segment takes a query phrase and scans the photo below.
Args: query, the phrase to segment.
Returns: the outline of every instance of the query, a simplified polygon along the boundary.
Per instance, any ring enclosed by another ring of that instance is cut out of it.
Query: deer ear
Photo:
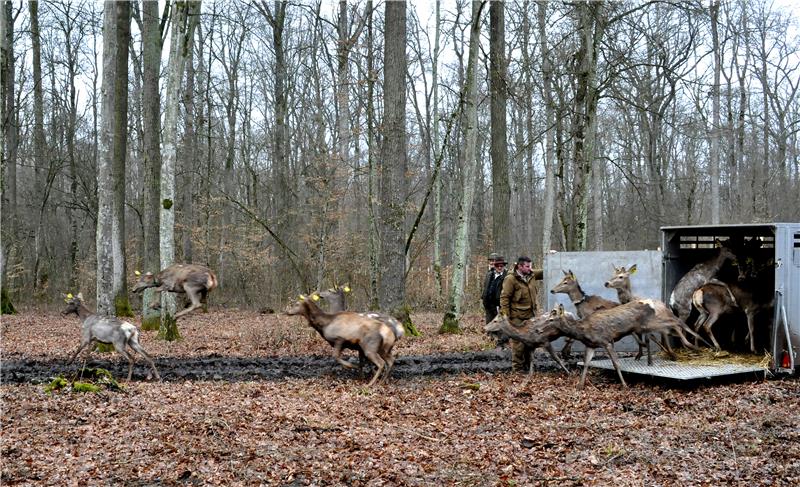
[[[562,272],[565,276],[568,275],[570,274],[566,271],[565,272],[562,268]]]
[[[77,299],[81,301],[84,301],[84,299],[82,295],[82,292],[79,292],[77,296]]]
[[[561,303],[560,305],[559,303],[557,312],[558,316],[563,316],[565,311],[564,308],[564,307]]]
[[[635,264],[631,266],[630,267],[628,270],[630,274],[635,274],[637,271],[637,265]]]
[[[139,277],[140,275],[141,277],[141,272],[139,270],[135,270],[134,272],[135,276]]]

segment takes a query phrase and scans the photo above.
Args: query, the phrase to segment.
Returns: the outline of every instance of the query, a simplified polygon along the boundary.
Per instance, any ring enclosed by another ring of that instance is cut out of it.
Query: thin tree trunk
[[[490,71],[491,113],[492,207],[492,234],[495,250],[505,255],[511,250],[510,231],[511,226],[510,209],[510,191],[507,155],[507,76],[505,46],[505,25],[504,2],[496,1],[490,3]]]
[[[34,169],[34,194],[40,196],[46,195],[45,189],[47,172],[45,165],[46,140],[44,130],[44,111],[40,32],[38,17],[38,1],[28,1],[30,19],[33,80],[33,90],[34,124],[33,129]],[[36,223],[34,238],[34,290],[38,290],[43,284],[42,260],[44,249],[44,236],[43,232],[45,209],[47,202],[43,199],[40,204],[40,209]]]
[[[718,29],[718,17],[720,4],[718,0],[711,0],[710,8],[713,59],[714,81],[712,87],[712,118],[710,130],[710,173],[711,193],[710,197],[711,211],[711,224],[720,224],[720,201],[719,180],[720,140],[721,136],[720,121],[720,90],[721,56]]]
[[[113,288],[115,316],[133,316],[128,299],[126,272],[125,242],[126,238],[125,217],[125,172],[127,155],[128,113],[128,55],[129,49],[131,12],[129,0],[116,1],[117,10],[115,34],[117,38],[117,45],[114,92],[114,107],[113,178],[114,182],[112,236],[113,272]]]
[[[546,125],[545,138],[545,188],[542,233],[542,263],[545,254],[551,249],[551,239],[555,197],[554,174],[554,155],[555,151],[554,142],[555,123],[554,118],[554,105],[552,91],[553,66],[550,51],[547,40],[546,27],[546,21],[547,1],[539,0],[537,4],[537,21],[542,61],[542,76],[543,96],[545,108],[545,121]]]
[[[436,0],[435,7],[435,40],[432,70],[433,96],[433,116],[432,147],[434,158],[439,157],[440,146],[439,137],[439,81],[438,70],[440,51],[440,45],[441,23],[440,14],[441,0]],[[442,188],[441,177],[435,177],[434,186],[433,264],[438,299],[442,300],[444,292],[442,280],[441,238]]]
[[[142,41],[143,59],[143,88],[142,95],[144,154],[144,210],[144,250],[143,261],[144,271],[156,274],[160,269],[160,260],[159,237],[161,150],[160,144],[161,130],[159,83],[160,63],[162,48],[162,40],[157,1],[143,1],[142,5],[143,27]],[[160,311],[153,309],[152,304],[161,298],[152,287],[143,291],[142,304],[142,327],[146,330],[157,330],[160,326]]]
[[[463,187],[458,216],[454,254],[453,274],[450,286],[447,310],[443,317],[440,333],[459,333],[461,330],[459,322],[461,316],[466,272],[469,250],[469,234],[472,206],[475,192],[477,131],[477,77],[478,53],[480,38],[480,16],[485,2],[473,1],[468,60],[464,91],[463,107],[465,116],[463,118],[465,125],[465,161],[463,169]]]
[[[160,259],[161,268],[165,268],[174,262],[174,220],[175,168],[177,157],[177,130],[179,106],[181,98],[181,85],[187,57],[191,49],[196,25],[199,20],[200,2],[188,1],[176,1],[172,7],[172,32],[169,57],[164,124],[164,136],[160,191],[161,201],[160,226]],[[161,321],[158,336],[169,341],[179,339],[180,335],[175,321],[176,305],[174,293],[161,292]]]
[[[117,48],[116,23],[116,2],[108,0],[104,3],[103,48],[103,77],[101,89],[101,106],[97,170],[97,194],[98,208],[96,237],[97,259],[97,315],[110,315],[114,312],[113,273],[114,269],[113,250],[113,215],[114,197],[113,189],[114,107],[114,90]]]

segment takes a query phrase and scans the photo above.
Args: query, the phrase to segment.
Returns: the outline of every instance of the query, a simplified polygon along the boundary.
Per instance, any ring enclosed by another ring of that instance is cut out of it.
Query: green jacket
[[[539,269],[535,269],[525,278],[515,271],[508,274],[504,280],[500,297],[500,303],[501,313],[507,316],[512,323],[517,324],[523,320],[532,318],[537,314],[538,310],[537,302],[538,288],[537,279],[542,279],[542,271]]]

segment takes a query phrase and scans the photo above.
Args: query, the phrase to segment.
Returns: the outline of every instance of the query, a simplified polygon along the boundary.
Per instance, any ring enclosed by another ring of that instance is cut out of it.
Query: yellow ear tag
[[[315,294],[311,295],[311,299],[314,301],[319,301],[320,297],[318,296],[320,295]]]
[[[136,269],[134,273],[137,277],[140,276],[141,276],[141,272],[137,270]]]
[[[298,301],[303,302],[301,301],[305,301],[306,297],[304,295],[300,294],[298,298]]]
[[[347,293],[351,292],[351,288],[348,286],[344,286],[343,290],[346,294]]]
[[[74,296],[70,293],[68,293],[67,296],[68,299],[72,299],[73,297]]]

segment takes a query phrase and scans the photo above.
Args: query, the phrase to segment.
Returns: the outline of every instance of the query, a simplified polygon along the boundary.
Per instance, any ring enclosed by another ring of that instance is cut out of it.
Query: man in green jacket
[[[534,317],[538,312],[537,300],[538,296],[538,285],[535,281],[543,279],[543,272],[540,268],[535,270],[531,268],[531,259],[526,256],[519,256],[512,272],[508,274],[504,280],[500,297],[500,306],[501,312],[508,317],[510,323],[515,326],[519,326],[523,321]],[[534,351],[522,343],[512,339],[510,345],[512,352],[512,371],[526,371],[530,368],[531,353]]]

